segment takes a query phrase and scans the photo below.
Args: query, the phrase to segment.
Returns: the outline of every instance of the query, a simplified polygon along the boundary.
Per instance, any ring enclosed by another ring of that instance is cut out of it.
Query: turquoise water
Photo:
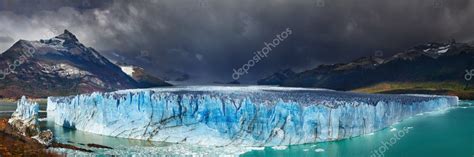
[[[8,102],[0,101],[0,118],[3,118],[10,117],[13,112],[14,112],[16,108],[16,104],[11,102]]]
[[[247,157],[258,156],[312,156],[330,157],[335,156],[368,157],[375,153],[374,150],[379,150],[384,151],[383,155],[389,157],[394,157],[405,156],[409,157],[428,156],[463,156],[470,157],[474,156],[474,101],[462,101],[461,106],[441,112],[424,114],[406,120],[384,130],[372,134],[339,141],[322,143],[301,145],[278,148],[257,148],[262,150],[248,150],[253,148],[221,148],[201,147],[188,145],[123,139],[98,135],[67,129],[57,126],[50,122],[41,122],[44,128],[51,129],[54,133],[57,140],[64,143],[67,143],[93,150],[98,154],[117,155],[122,155],[126,154],[131,155],[137,154],[148,155],[205,155],[240,154]],[[11,103],[0,103],[0,117],[8,117],[16,106]],[[88,148],[82,144],[94,143],[109,146],[114,148],[113,150]],[[65,152],[77,154],[79,152],[66,151]],[[384,147],[382,142],[389,143]]]

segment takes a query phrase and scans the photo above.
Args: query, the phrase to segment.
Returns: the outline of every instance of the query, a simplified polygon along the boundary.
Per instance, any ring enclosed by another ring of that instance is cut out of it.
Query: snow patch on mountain
[[[120,68],[121,68],[123,72],[132,77],[133,77],[134,68],[136,67],[133,66],[120,66]]]

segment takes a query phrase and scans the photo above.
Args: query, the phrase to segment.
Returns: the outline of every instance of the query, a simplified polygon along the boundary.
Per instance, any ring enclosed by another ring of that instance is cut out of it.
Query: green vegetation
[[[460,82],[386,82],[362,88],[355,89],[351,91],[365,93],[376,93],[409,94],[428,94],[449,95],[454,95],[460,97],[460,99],[474,99],[474,88],[472,85],[459,83]]]

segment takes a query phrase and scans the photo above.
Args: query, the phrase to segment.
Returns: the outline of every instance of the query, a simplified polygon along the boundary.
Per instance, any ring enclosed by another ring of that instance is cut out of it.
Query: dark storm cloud
[[[0,43],[10,43],[14,41],[14,39],[8,36],[0,36]]]
[[[41,1],[41,5],[33,5],[31,1],[15,1],[3,0],[0,4],[3,12],[0,12],[1,34],[11,36],[16,40],[20,38],[31,39],[48,38],[66,28],[76,34],[82,42],[103,52],[110,56],[141,64],[158,73],[169,70],[181,71],[210,81],[219,80],[224,81],[232,79],[232,69],[240,67],[254,56],[254,52],[263,48],[265,42],[269,42],[288,27],[294,31],[291,36],[270,52],[268,57],[257,64],[242,79],[253,80],[283,68],[293,68],[299,70],[308,69],[323,63],[333,63],[346,61],[362,56],[373,55],[375,51],[380,50],[387,56],[416,44],[432,41],[445,41],[454,37],[459,41],[472,42],[474,21],[474,4],[469,0],[404,0],[400,1],[386,0],[250,0],[147,0],[125,1],[90,1],[85,6],[83,1]],[[8,45],[0,43],[0,47],[4,50],[12,44]]]

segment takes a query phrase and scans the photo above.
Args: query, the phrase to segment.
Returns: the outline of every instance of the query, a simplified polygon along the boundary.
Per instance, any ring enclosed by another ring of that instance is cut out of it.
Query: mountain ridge
[[[382,86],[387,89],[383,89],[380,84],[387,84],[398,86],[403,83],[405,88],[399,89],[399,93],[418,93],[413,88],[417,88],[425,90],[431,90],[437,94],[459,95],[463,95],[469,98],[474,98],[474,90],[470,82],[464,79],[465,70],[474,68],[474,47],[468,44],[452,42],[440,43],[432,42],[412,47],[403,52],[398,53],[386,59],[370,56],[357,59],[350,62],[327,65],[319,65],[318,67],[298,73],[293,76],[277,82],[269,82],[265,80],[274,75],[258,80],[258,84],[263,85],[274,85],[296,87],[309,87],[326,88],[338,90],[351,91],[351,90],[369,92],[374,91],[367,88],[378,87],[377,92],[391,92],[391,86]],[[455,83],[456,87],[440,86],[427,86],[421,85],[425,82],[437,82],[441,84],[448,84]],[[445,92],[438,92],[441,90],[448,90]],[[419,83],[419,86],[412,83]],[[429,91],[425,94],[431,93]]]
[[[19,40],[10,48],[0,55],[0,67],[7,67],[0,70],[0,74],[4,77],[0,81],[0,97],[5,98],[17,98],[23,95],[30,97],[44,97],[54,95],[67,95],[99,91],[109,91],[121,89],[138,88],[148,87],[141,84],[126,74],[122,72],[121,68],[110,61],[93,48],[87,47],[78,41],[75,35],[65,29],[64,33],[49,39],[43,39],[36,41]]]

